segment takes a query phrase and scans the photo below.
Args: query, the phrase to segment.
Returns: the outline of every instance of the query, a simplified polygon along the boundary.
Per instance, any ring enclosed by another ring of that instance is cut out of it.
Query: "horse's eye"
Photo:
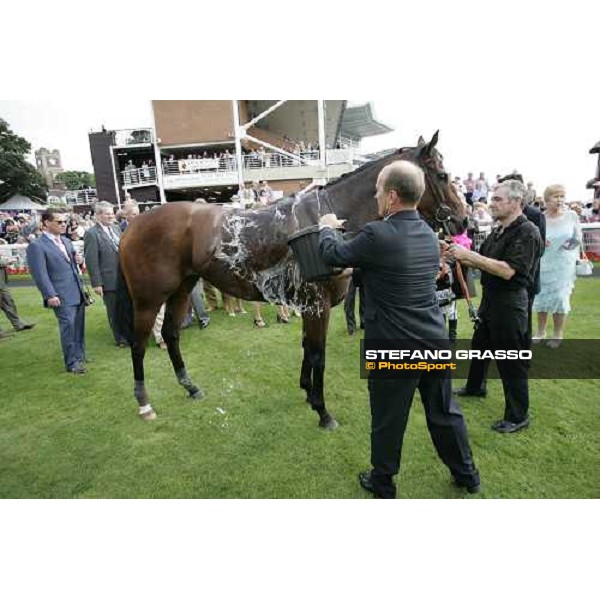
[[[448,180],[448,174],[444,172],[440,172],[439,174],[438,172],[438,179],[441,181],[447,182]]]

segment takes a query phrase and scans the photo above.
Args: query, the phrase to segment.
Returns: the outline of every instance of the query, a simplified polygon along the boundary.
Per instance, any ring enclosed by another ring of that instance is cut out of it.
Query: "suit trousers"
[[[420,378],[408,379],[369,379],[368,384],[369,389],[372,421],[371,438],[371,461],[373,469],[371,475],[375,491],[384,498],[395,498],[396,488],[391,478],[399,472],[404,435],[415,390],[419,389],[425,412],[428,429],[437,453],[457,481],[466,485],[479,485],[479,475],[474,464],[468,440],[467,430],[461,410],[452,397],[450,374],[423,373]]]
[[[22,328],[24,324],[18,316],[16,305],[8,287],[0,284],[0,308],[6,315],[11,324],[16,331]]]
[[[195,314],[197,318],[200,323],[205,323],[209,321],[209,317],[205,309],[203,299],[203,280],[199,279],[193,289],[190,295],[191,299],[191,303]]]
[[[530,298],[526,289],[512,291],[492,292],[484,291],[482,302],[479,311],[480,322],[474,332],[471,345],[473,350],[529,350],[531,346],[530,325]],[[504,420],[519,423],[528,417],[529,403],[528,373],[529,367],[529,360],[500,360],[496,363],[503,385],[505,404]],[[466,388],[470,391],[486,391],[487,375],[490,359],[476,359],[471,361]]]
[[[117,294],[115,291],[103,292],[103,300],[105,305],[110,327],[111,329],[116,343],[127,343],[126,337],[122,334],[118,328],[117,311]]]
[[[85,345],[84,341],[85,325],[85,305],[82,303],[76,306],[71,306],[63,305],[53,308],[55,314],[58,321],[61,346],[63,354],[64,363],[67,370],[73,369],[78,363],[83,363],[85,359]]]
[[[349,332],[353,332],[356,330],[355,305],[356,292],[358,288],[359,302],[359,314],[360,326],[364,327],[364,288],[361,286],[357,288],[351,280],[348,291],[345,299],[344,306],[347,328]]]

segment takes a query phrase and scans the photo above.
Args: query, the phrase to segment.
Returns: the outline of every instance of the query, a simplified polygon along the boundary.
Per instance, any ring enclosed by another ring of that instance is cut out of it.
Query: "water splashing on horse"
[[[161,305],[167,302],[162,333],[177,380],[193,399],[204,395],[188,374],[180,352],[180,326],[188,308],[189,294],[200,276],[227,293],[250,301],[264,301],[295,307],[302,313],[302,336],[303,356],[299,385],[306,393],[307,403],[319,414],[319,426],[333,430],[338,423],[327,410],[323,393],[324,387],[326,336],[331,308],[341,302],[346,293],[349,279],[347,271],[316,283],[308,283],[302,279],[297,263],[287,243],[289,236],[318,222],[319,215],[334,211],[340,219],[346,219],[347,232],[356,232],[366,223],[377,218],[375,187],[377,176],[384,166],[398,159],[411,160],[425,171],[426,189],[419,206],[421,216],[434,226],[436,211],[443,209],[451,214],[448,226],[454,234],[463,230],[464,207],[449,182],[436,146],[437,132],[428,144],[421,138],[417,147],[401,149],[331,182],[319,193],[315,192],[299,197],[284,198],[267,207],[247,210],[180,202],[164,205],[137,218],[125,232],[120,245],[121,277],[118,296],[123,330],[129,334],[134,376],[134,395],[138,403],[140,416],[148,421],[157,417],[150,403],[144,380],[144,358],[147,341]]]

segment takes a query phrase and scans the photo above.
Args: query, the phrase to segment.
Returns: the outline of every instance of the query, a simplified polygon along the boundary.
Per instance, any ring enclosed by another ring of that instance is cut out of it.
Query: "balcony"
[[[97,201],[97,193],[96,189],[90,188],[83,190],[77,190],[67,191],[64,197],[67,203],[71,205],[82,205],[80,204],[90,205]]]
[[[114,132],[115,136],[115,147],[149,147],[154,141],[154,134],[152,129],[148,128],[139,128],[137,129],[129,129],[117,130]]]
[[[121,172],[121,178],[124,189],[136,188],[151,185],[157,185],[156,167],[152,166],[145,166],[140,168],[127,168]]]
[[[320,164],[318,152],[304,152],[294,158],[278,153],[254,152],[243,156],[243,174],[246,181],[266,180],[270,181],[294,179],[331,179],[353,169],[355,150],[351,149],[326,150],[326,168]],[[213,158],[164,160],[162,165],[164,188],[170,190],[209,185],[234,185],[238,184],[237,169],[237,159],[234,154]]]

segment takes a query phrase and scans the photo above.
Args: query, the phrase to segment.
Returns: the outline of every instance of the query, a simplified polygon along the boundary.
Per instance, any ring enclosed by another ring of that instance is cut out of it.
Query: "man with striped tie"
[[[85,374],[85,350],[84,335],[85,331],[84,290],[78,266],[83,259],[75,250],[71,242],[64,234],[66,229],[67,215],[57,208],[48,208],[42,213],[41,218],[44,233],[28,245],[27,252],[28,267],[43,298],[44,306],[52,308],[58,321],[62,351],[66,370],[77,375]]]
[[[117,346],[122,347],[129,346],[126,338],[119,330],[117,322],[116,294],[119,258],[118,249],[121,232],[120,228],[116,225],[113,205],[104,201],[98,201],[95,206],[96,225],[87,230],[84,237],[84,252],[86,266],[90,277],[91,285],[95,293],[102,297],[106,308],[109,323]]]

